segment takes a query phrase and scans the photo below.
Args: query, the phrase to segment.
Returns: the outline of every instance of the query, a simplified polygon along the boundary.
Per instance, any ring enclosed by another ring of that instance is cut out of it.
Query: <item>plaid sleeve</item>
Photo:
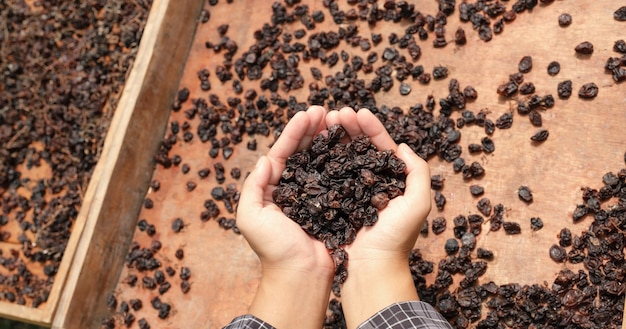
[[[402,329],[414,328],[421,329],[452,329],[452,326],[430,305],[426,303],[417,301],[409,301],[407,302],[395,303],[385,308],[374,315],[360,325],[357,329],[375,329],[379,328]]]
[[[238,317],[234,319],[226,326],[222,329],[275,329],[273,326],[258,318],[250,314],[246,314],[248,315],[243,315]]]

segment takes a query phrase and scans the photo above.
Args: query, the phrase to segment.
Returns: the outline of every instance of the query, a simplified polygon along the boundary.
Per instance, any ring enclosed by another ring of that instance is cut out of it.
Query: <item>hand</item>
[[[344,247],[349,256],[348,267],[348,277],[342,288],[342,302],[348,327],[352,329],[381,309],[393,303],[418,299],[408,265],[408,258],[431,207],[430,198],[430,173],[427,163],[419,157],[405,144],[396,145],[380,121],[368,109],[363,109],[356,113],[350,107],[327,113],[326,120],[327,126],[341,124],[351,139],[361,135],[367,135],[375,146],[380,150],[393,150],[397,156],[407,164],[406,188],[404,195],[391,200],[385,209],[379,212],[379,221],[372,226],[363,227],[358,233],[353,243]]]
[[[264,271],[259,288],[249,312],[278,328],[312,327],[316,329],[321,328],[330,292],[334,270],[334,263],[323,243],[305,233],[299,225],[284,215],[272,199],[272,191],[278,183],[288,157],[294,153],[309,147],[313,138],[325,129],[325,110],[318,106],[313,106],[306,111],[297,113],[289,122],[279,138],[267,154],[259,159],[256,166],[244,183],[237,211],[237,224],[243,235],[260,259]]]

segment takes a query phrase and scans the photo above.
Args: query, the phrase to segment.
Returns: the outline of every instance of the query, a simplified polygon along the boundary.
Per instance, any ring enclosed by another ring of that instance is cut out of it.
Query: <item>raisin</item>
[[[596,84],[592,82],[593,83],[588,83],[583,85],[580,89],[577,95],[581,98],[587,99],[591,99],[596,97],[598,93],[598,88]]]
[[[473,196],[479,196],[483,194],[484,194],[484,189],[482,186],[476,185],[471,185],[470,188],[470,192],[472,195]]]
[[[545,129],[539,129],[533,136],[532,135],[530,139],[535,142],[541,142],[545,141],[548,137],[549,135],[549,131]]]
[[[523,73],[527,73],[531,71],[533,63],[532,58],[531,56],[523,56],[518,65],[518,68],[519,72]]]
[[[558,74],[560,71],[560,63],[556,61],[551,61],[553,62],[550,62],[547,68],[547,72],[550,76],[554,76]]]
[[[531,203],[533,200],[533,196],[531,190],[526,186],[520,186],[518,190],[518,197],[523,201],[527,203]]]
[[[572,92],[572,81],[570,80],[566,80],[559,83],[557,89],[558,96],[563,99],[566,99],[570,97]]]
[[[572,16],[568,13],[564,13],[560,15],[559,14],[558,20],[559,26],[564,27],[569,26],[572,22]]]
[[[576,53],[587,55],[589,55],[593,53],[594,49],[593,44],[591,44],[588,40],[577,45],[575,48]]]

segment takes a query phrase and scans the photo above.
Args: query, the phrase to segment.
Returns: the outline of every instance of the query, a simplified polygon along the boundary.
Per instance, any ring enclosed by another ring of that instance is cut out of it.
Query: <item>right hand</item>
[[[375,146],[380,150],[393,150],[398,157],[404,161],[407,167],[406,188],[404,194],[391,200],[385,209],[379,212],[378,221],[372,226],[365,226],[358,232],[353,243],[344,247],[348,255],[348,277],[341,288],[342,304],[348,328],[355,328],[377,312],[394,303],[419,300],[408,264],[408,256],[413,248],[431,207],[430,198],[430,174],[428,164],[416,155],[406,144],[396,145],[380,121],[368,109],[362,109],[357,113],[349,107],[337,111],[331,111],[326,116],[326,126],[341,124],[351,139],[361,135],[367,135]]]
[[[356,238],[352,244],[345,247],[349,255],[349,263],[355,263],[364,260],[391,257],[400,259],[406,262],[420,232],[431,209],[430,194],[430,172],[427,163],[413,152],[406,144],[397,145],[388,133],[381,122],[368,109],[361,109],[358,113],[350,108],[344,108],[339,111],[330,111],[326,117],[326,125],[330,127],[335,124],[341,124],[351,139],[361,135],[367,135],[375,146],[380,150],[393,150],[397,156],[405,162],[407,167],[406,189],[403,195],[390,200],[386,208],[379,212],[379,221],[372,226],[364,226],[357,234]]]

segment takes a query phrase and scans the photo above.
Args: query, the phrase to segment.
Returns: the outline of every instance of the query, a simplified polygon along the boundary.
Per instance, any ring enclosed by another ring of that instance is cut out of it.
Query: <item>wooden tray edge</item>
[[[169,115],[170,104],[176,92],[197,24],[196,20],[202,7],[203,1],[191,0],[178,1],[154,0],[134,64],[129,75],[106,138],[102,156],[95,169],[74,228],[76,234],[72,234],[48,301],[49,305],[35,321],[26,320],[55,328],[80,328],[93,327],[88,322],[98,321],[97,316],[106,312],[104,303],[106,296],[102,293],[113,290],[121,271],[121,266],[108,266],[110,261],[122,263],[133,235],[136,219],[152,173],[153,156],[162,138]],[[123,189],[124,183],[135,188],[123,205],[115,204],[114,198],[131,191]],[[160,129],[160,133],[153,131],[145,136],[132,132],[129,128],[141,129],[151,127]],[[123,156],[130,153],[140,158],[141,162],[128,163]],[[122,241],[108,241],[102,238],[94,239],[96,231],[101,236],[112,236]],[[99,268],[88,267],[96,258],[101,259]],[[110,231],[103,235],[102,228]],[[180,67],[175,68],[175,63],[180,63]]]

